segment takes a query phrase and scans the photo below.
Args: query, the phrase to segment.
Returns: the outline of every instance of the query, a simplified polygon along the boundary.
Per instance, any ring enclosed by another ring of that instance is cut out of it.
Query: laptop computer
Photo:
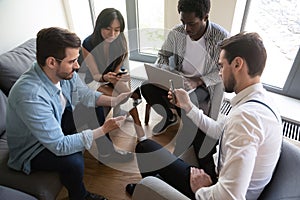
[[[167,90],[171,87],[170,86],[169,80],[171,79],[173,80],[174,88],[176,89],[180,88],[184,88],[184,80],[183,76],[171,72],[155,66],[155,64],[148,64],[146,63],[144,64],[146,73],[147,74],[149,83],[151,83],[157,85],[157,86]]]

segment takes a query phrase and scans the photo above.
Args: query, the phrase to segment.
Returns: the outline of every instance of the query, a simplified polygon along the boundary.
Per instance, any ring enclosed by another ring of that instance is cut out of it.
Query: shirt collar
[[[207,27],[203,36],[203,37],[206,41],[214,39],[213,38],[212,36],[211,38],[211,28],[212,30],[211,26],[211,22],[210,24],[209,20],[207,20]]]
[[[59,90],[51,81],[46,75],[42,69],[36,61],[34,64],[34,68],[39,77],[43,83],[44,84],[45,90],[46,90],[52,95],[54,95],[60,92]]]
[[[262,83],[257,83],[248,87],[241,91],[235,96],[230,100],[231,105],[234,106],[240,103],[243,103],[251,99],[253,93],[259,91],[263,91],[264,89]]]

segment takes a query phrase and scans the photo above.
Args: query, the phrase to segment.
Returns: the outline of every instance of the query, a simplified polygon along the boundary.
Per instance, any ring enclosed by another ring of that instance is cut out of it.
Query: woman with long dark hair
[[[89,87],[99,91],[107,95],[115,96],[121,93],[130,91],[130,87],[129,83],[130,79],[129,73],[126,73],[128,69],[128,53],[127,42],[124,34],[125,24],[122,14],[116,8],[106,8],[98,15],[93,33],[84,40],[82,50],[84,61],[89,70],[86,71],[85,81]],[[145,134],[140,121],[136,106],[129,112],[134,121],[134,126],[139,140],[145,139]],[[135,100],[141,98],[139,90],[135,91],[132,96]],[[120,111],[119,106],[114,107],[114,115],[123,114]]]

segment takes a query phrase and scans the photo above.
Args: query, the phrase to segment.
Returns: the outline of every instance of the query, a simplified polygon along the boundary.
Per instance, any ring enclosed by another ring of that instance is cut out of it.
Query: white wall
[[[222,26],[227,30],[230,32],[231,32],[232,27],[232,23],[234,16],[235,9],[237,0],[211,0],[211,8],[210,17],[209,15],[210,20]]]
[[[69,23],[64,11],[70,12],[69,6],[73,6],[66,3],[69,1],[61,0],[0,0],[0,25],[1,29],[0,34],[0,54],[9,50],[26,41],[27,39],[35,37],[38,31],[43,28],[53,26],[57,26],[70,29],[78,32],[79,36],[88,34],[84,32],[90,31],[86,27],[82,29],[82,25],[79,30],[78,27],[74,27],[70,20],[84,21],[89,20],[89,16],[82,16],[81,11],[76,11],[77,14],[72,13],[74,17],[78,17],[75,19],[69,19]],[[210,14],[210,20],[215,22],[221,25],[225,28],[230,31],[232,30],[232,23],[234,16],[234,11],[236,7],[237,0],[224,1],[222,0],[211,0],[212,6]],[[166,19],[165,23],[167,28],[171,28],[176,24],[180,23],[179,16],[177,12],[177,0],[166,0],[165,4],[166,12]],[[71,1],[74,5],[75,1]],[[91,26],[91,24],[84,24]]]
[[[35,37],[37,33],[40,29],[52,26],[57,26],[65,28],[68,28],[67,20],[66,19],[63,5],[62,0],[0,0],[0,25],[1,29],[0,34],[0,54],[5,52],[13,48],[26,41],[27,39]]]

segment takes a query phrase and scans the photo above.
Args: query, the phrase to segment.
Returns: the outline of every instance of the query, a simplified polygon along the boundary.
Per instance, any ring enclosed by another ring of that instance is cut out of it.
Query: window
[[[93,29],[93,22],[91,16],[90,8],[88,3],[87,1],[69,0],[63,0],[63,4],[65,9],[68,24],[71,30],[75,32],[79,36],[81,40],[85,39],[88,35],[92,33]]]
[[[240,31],[256,31],[262,36],[268,52],[268,58],[266,68],[262,78],[263,83],[268,90],[273,92],[300,99],[300,59],[300,52],[299,48],[300,44],[300,0],[245,0],[246,6]],[[107,7],[114,7],[121,11],[124,17],[126,23],[128,43],[130,51],[129,56],[130,59],[144,62],[155,62],[157,55],[157,51],[161,46],[169,30],[176,24],[180,23],[177,11],[177,1],[171,0],[155,0],[151,1],[141,0],[113,0],[115,1],[99,0],[79,1],[72,0],[64,0],[64,2],[70,2],[69,8],[77,4],[78,10],[71,8],[71,21],[70,27],[74,28],[76,32],[85,37],[92,32],[92,27],[88,21],[95,20],[100,11]],[[87,13],[94,15],[88,19]],[[233,21],[234,25],[240,24]],[[213,2],[214,6],[218,2]],[[238,3],[242,1],[235,1]]]
[[[97,17],[103,9],[108,8],[114,8],[120,11],[124,18],[125,22],[125,28],[124,32],[126,32],[128,31],[127,22],[126,2],[127,1],[121,0],[115,0],[111,1],[105,0],[89,0],[90,3],[93,8],[94,14],[94,16],[95,22]]]
[[[161,0],[154,0],[150,1],[142,0],[127,0],[128,18],[131,20],[128,25],[131,34],[130,38],[130,50],[131,48],[130,57],[132,60],[136,60],[148,62],[154,62],[156,59],[157,52],[160,48],[164,40],[164,10],[165,3]]]
[[[105,8],[112,7],[118,9],[123,15],[125,22],[125,34],[130,48],[129,57],[131,60],[135,60],[147,62],[154,62],[156,59],[158,49],[160,48],[164,40],[164,27],[165,23],[164,16],[165,1],[175,1],[173,0],[154,0],[150,1],[142,0],[116,0],[112,1],[104,0],[87,0],[89,1],[64,0],[65,7],[69,12],[69,17],[70,27],[80,36],[82,40],[92,33],[95,21],[100,12]],[[88,21],[90,23],[83,23]],[[82,16],[86,16],[83,19]],[[89,18],[86,17],[88,14]]]
[[[262,80],[268,90],[300,99],[300,91],[297,86],[300,85],[300,77],[299,66],[300,60],[299,50],[300,42],[300,2],[297,0],[288,0],[290,1],[282,0],[248,0],[246,6],[246,14],[244,17],[241,30],[258,32],[263,39],[267,50],[268,56],[266,67],[262,77]]]

